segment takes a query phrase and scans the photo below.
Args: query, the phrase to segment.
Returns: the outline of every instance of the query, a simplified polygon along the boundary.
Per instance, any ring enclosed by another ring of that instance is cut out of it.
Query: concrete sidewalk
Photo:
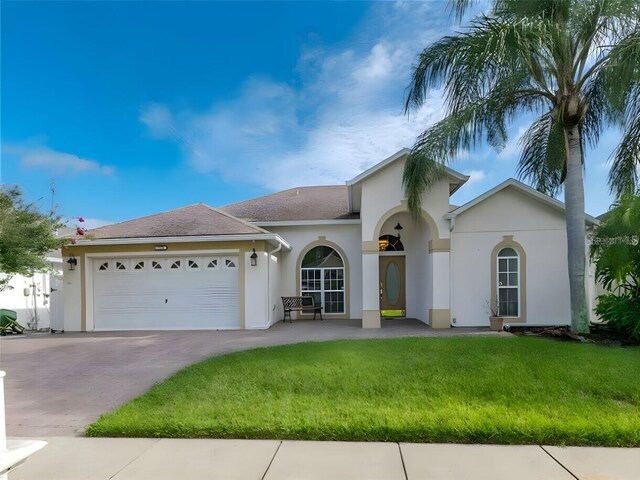
[[[103,480],[147,479],[302,480],[459,480],[463,479],[484,480],[638,480],[640,476],[640,448],[633,449],[521,446],[367,443],[237,440],[125,439],[53,437],[44,439],[50,444],[8,475],[10,480]]]

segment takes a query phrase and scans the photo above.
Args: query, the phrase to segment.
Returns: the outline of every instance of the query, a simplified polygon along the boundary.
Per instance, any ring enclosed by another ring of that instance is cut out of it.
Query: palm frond
[[[560,191],[566,172],[566,154],[564,130],[562,125],[554,114],[550,112],[542,116],[532,124],[519,141],[522,151],[517,170],[518,177],[526,181],[539,191],[551,196],[556,196]]]
[[[626,124],[621,141],[612,155],[612,164],[608,181],[610,189],[617,197],[631,193],[637,193],[640,188],[640,174],[639,170],[640,166],[640,81],[632,88],[630,89],[627,95],[628,99],[625,118],[626,118]]]

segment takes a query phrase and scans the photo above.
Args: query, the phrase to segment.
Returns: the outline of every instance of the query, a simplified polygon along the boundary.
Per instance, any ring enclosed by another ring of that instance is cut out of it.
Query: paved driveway
[[[245,349],[306,341],[317,341],[347,338],[377,338],[411,336],[433,336],[457,334],[494,334],[485,329],[467,329],[433,330],[414,320],[386,320],[382,329],[366,330],[360,329],[360,321],[328,320],[277,324],[268,330],[254,331],[114,332],[88,333],[38,334],[10,337],[0,337],[0,369],[7,371],[5,390],[7,434],[11,436],[71,436],[81,434],[86,426],[105,413],[143,393],[155,383],[164,379],[186,366],[212,356]]]

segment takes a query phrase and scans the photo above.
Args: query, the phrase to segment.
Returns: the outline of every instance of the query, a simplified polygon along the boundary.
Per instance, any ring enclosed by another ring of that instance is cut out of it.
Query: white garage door
[[[145,258],[95,259],[93,263],[94,291],[94,320],[95,330],[145,330],[168,329],[227,329],[240,327],[239,312],[239,280],[237,256],[212,256],[206,257]]]

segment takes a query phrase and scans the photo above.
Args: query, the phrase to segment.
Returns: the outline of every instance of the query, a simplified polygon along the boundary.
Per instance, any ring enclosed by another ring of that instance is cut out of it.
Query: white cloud
[[[472,185],[477,183],[481,183],[487,178],[487,174],[485,171],[481,170],[469,170],[471,171],[466,171],[465,174],[466,175],[470,177],[466,184],[467,185]]]
[[[432,12],[436,5],[401,4],[373,4],[371,13],[347,47],[338,48],[327,46],[303,48],[295,71],[300,79],[290,82],[280,82],[257,76],[247,79],[235,98],[215,104],[206,112],[173,111],[163,104],[152,104],[145,107],[139,118],[153,137],[177,140],[183,148],[187,163],[200,173],[218,172],[227,180],[248,181],[270,189],[281,189],[297,185],[342,183],[403,147],[411,146],[419,133],[442,116],[441,93],[434,93],[421,109],[408,117],[403,112],[403,95],[409,82],[411,65],[420,49],[439,37],[447,20]]]
[[[115,174],[115,168],[111,166],[103,165],[95,160],[80,157],[74,154],[56,151],[48,147],[44,146],[3,145],[2,149],[3,153],[19,157],[21,165],[26,168],[51,170],[59,174],[88,174],[111,175]]]

